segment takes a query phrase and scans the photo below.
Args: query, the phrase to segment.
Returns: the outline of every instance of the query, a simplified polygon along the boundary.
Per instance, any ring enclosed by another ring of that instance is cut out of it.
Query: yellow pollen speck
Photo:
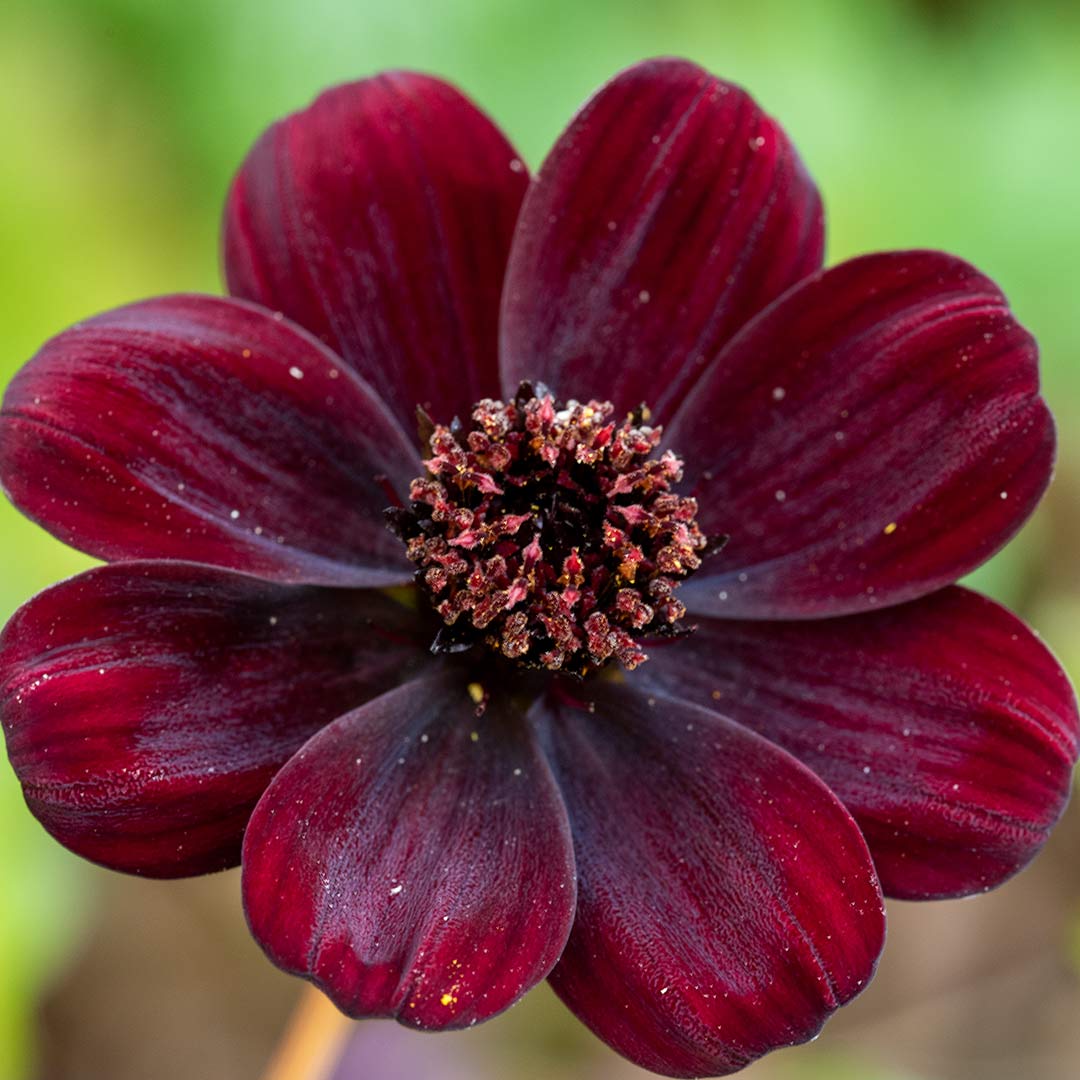
[[[896,531],[898,526],[896,522],[891,522],[885,526],[883,531],[885,535],[889,535]]]
[[[474,742],[478,742],[479,738],[479,733],[475,731],[470,733],[470,739]]]
[[[456,999],[451,992],[445,992],[440,999],[440,1003],[444,1006],[448,1006],[455,1002]]]
[[[407,586],[388,587],[378,590],[398,604],[411,610],[418,610],[417,595],[415,587],[411,585]]]
[[[715,700],[719,700],[722,696],[721,692],[717,689],[713,689],[711,693],[711,697]]]
[[[468,684],[467,689],[469,696],[476,705],[483,701],[485,694],[484,687],[479,683],[473,682]]]

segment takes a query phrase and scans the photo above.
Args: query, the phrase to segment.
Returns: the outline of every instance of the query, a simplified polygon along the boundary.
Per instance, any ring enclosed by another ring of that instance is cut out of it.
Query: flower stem
[[[336,1009],[330,1001],[315,987],[307,985],[302,992],[284,1033],[261,1080],[326,1080],[337,1061],[352,1022]]]

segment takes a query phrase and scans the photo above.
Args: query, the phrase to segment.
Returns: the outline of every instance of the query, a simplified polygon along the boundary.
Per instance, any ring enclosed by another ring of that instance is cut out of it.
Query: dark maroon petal
[[[103,566],[53,587],[21,607],[0,638],[0,707],[9,755],[31,811],[60,842],[82,856],[117,869],[165,878],[214,870],[238,863],[243,829],[255,803],[274,774],[313,733],[336,716],[396,684],[424,653],[414,614],[377,592],[284,586],[192,564],[161,562]]]
[[[578,870],[578,910],[574,928],[550,983],[575,1013],[611,1046],[643,1067],[674,1076],[712,1076],[736,1070],[770,1049],[812,1038],[831,1011],[857,994],[871,976],[884,939],[884,914],[878,885],[864,840],[849,815],[823,784],[783,750],[716,713],[688,703],[645,696],[607,682],[582,687],[583,703],[551,702],[534,710],[570,815]]]
[[[719,347],[746,321],[788,287],[822,265],[823,219],[820,197],[782,129],[739,87],[723,82],[688,61],[665,59],[642,63],[619,75],[586,104],[551,152],[523,206],[508,271],[501,342],[504,392],[510,394],[522,379],[541,380],[567,398],[609,400],[629,409],[646,400],[660,421],[670,414]]]
[[[529,175],[512,147],[488,118],[454,88],[437,79],[409,72],[395,72],[328,90],[308,108],[277,123],[260,138],[242,166],[229,195],[224,224],[225,269],[230,292],[281,311],[319,336],[380,392],[406,430],[414,431],[416,405],[421,404],[440,422],[466,413],[478,398],[497,395],[497,319],[503,279],[512,233]]]
[[[886,893],[899,897],[922,898],[961,895],[990,888],[1024,866],[1037,853],[1065,806],[1077,751],[1077,710],[1072,688],[1057,662],[1022,622],[991,601],[960,588],[950,588],[909,604],[878,612],[815,622],[775,623],[701,619],[696,634],[669,647],[656,647],[639,674],[645,686],[713,707],[783,746],[817,773],[846,804],[868,839]]]
[[[823,272],[795,288],[752,322],[722,351],[668,428],[667,441],[687,458],[687,481],[700,501],[699,523],[710,532],[730,534],[730,541],[679,594],[693,611],[730,617],[793,618],[843,614],[913,599],[958,579],[999,549],[1029,516],[1049,481],[1054,453],[1053,421],[1039,395],[1036,342],[1014,319],[998,287],[961,260],[930,250],[864,256]]]
[[[410,443],[374,393],[308,334],[254,306],[205,296],[172,296],[130,305],[79,324],[46,343],[9,385],[0,417],[0,478],[15,505],[62,540],[103,559],[176,558],[204,562],[281,581],[376,587],[410,580],[401,543],[385,530],[382,511],[422,468]]]
[[[243,897],[253,933],[277,965],[315,981],[348,1015],[396,1017],[403,1024],[429,1029],[465,1027],[505,1009],[549,971],[562,950],[573,917],[575,890],[572,848],[564,808],[550,772],[513,702],[495,697],[480,718],[460,673],[444,672],[406,685],[339,719],[312,739],[274,780],[254,812],[244,843]]]

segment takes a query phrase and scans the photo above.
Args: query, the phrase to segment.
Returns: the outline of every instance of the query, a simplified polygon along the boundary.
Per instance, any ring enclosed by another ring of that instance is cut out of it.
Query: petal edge
[[[575,886],[573,858],[563,804],[545,763],[512,703],[492,700],[479,720],[460,671],[437,673],[409,683],[336,721],[303,747],[265,793],[253,816],[244,841],[243,884],[245,909],[252,932],[276,965],[314,981],[350,1016],[392,1016],[405,1025],[432,1030],[467,1027],[508,1007],[549,971],[561,952],[573,917]]]
[[[845,803],[866,835],[886,894],[909,900],[967,895],[996,886],[1026,865],[1040,850],[1068,800],[1080,726],[1074,694],[1058,662],[1022,622],[991,600],[956,586],[899,607],[816,622],[769,623],[759,621],[701,620],[696,634],[673,647],[656,649],[638,674],[644,687],[716,708],[782,746],[819,775]]]
[[[118,870],[161,878],[221,870],[238,862],[243,829],[259,796],[277,771],[314,731],[349,709],[396,684],[412,668],[429,660],[415,614],[377,593],[285,586],[200,565],[174,562],[136,562],[95,568],[44,591],[17,611],[0,637],[0,711],[10,759],[31,811],[57,840],[83,857]]]
[[[504,289],[501,352],[503,392],[511,396],[521,380],[543,381],[564,398],[611,400],[622,410],[647,403],[658,422],[664,422],[700,375],[703,363],[753,315],[791,285],[821,266],[824,238],[821,198],[783,130],[741,89],[682,59],[655,59],[631,67],[607,83],[583,107],[552,149],[523,205]]]
[[[830,1012],[860,992],[872,975],[885,933],[881,895],[865,841],[844,808],[818,779],[781,749],[714,712],[690,704],[595,684],[583,697],[548,702],[533,712],[566,800],[574,833],[579,882],[578,913],[569,942],[549,982],[573,1011],[613,1048],[645,1068],[673,1076],[702,1077],[734,1071],[771,1049],[813,1038]]]
[[[1036,342],[1013,316],[999,287],[964,261],[932,250],[866,255],[828,269],[793,288],[748,325],[718,356],[666,431],[666,440],[688,459],[687,482],[700,498],[702,527],[732,539],[679,594],[692,611],[722,617],[780,619],[828,617],[902,603],[952,583],[1000,549],[1029,516],[1051,479],[1055,442],[1053,421],[1039,393]]]
[[[411,572],[400,543],[383,528],[382,511],[420,470],[419,457],[377,396],[306,332],[254,305],[206,296],[180,295],[144,301],[91,318],[49,341],[9,384],[0,416],[0,477],[14,504],[60,539],[102,559],[172,558],[198,561],[286,582],[373,587],[410,582]]]

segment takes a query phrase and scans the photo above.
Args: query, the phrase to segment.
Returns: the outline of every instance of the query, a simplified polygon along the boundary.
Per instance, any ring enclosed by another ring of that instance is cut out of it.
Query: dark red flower
[[[332,90],[261,136],[227,199],[224,251],[231,299],[173,295],[90,318],[48,342],[11,382],[2,411],[0,474],[14,503],[58,537],[110,563],[47,590],[14,615],[0,654],[5,737],[32,812],[68,848],[109,867],[168,878],[242,864],[250,928],[276,964],[315,981],[350,1015],[388,1015],[426,1030],[467,1026],[501,1011],[545,975],[573,1011],[617,1051],[656,1071],[688,1077],[733,1071],[771,1048],[807,1039],[870,979],[883,939],[882,896],[958,896],[995,886],[1033,858],[1063,808],[1078,744],[1075,698],[1058,664],[1025,626],[993,602],[951,584],[999,548],[1028,516],[1050,479],[1055,434],[1037,385],[1036,347],[992,282],[959,259],[930,250],[868,255],[824,271],[821,198],[782,131],[744,92],[683,61],[656,60],[622,73],[582,109],[533,180],[502,134],[456,90],[432,78],[398,72]]]

